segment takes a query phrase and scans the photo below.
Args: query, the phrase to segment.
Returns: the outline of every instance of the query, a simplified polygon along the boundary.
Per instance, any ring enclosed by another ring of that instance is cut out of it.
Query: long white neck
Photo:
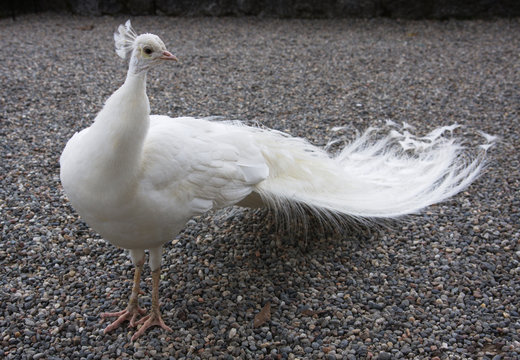
[[[92,159],[99,169],[98,177],[103,181],[112,182],[121,182],[120,186],[132,180],[139,171],[144,140],[148,131],[150,110],[148,98],[146,94],[146,71],[138,74],[129,71],[124,83],[107,101],[104,107],[97,117],[90,130],[89,134],[95,154]]]

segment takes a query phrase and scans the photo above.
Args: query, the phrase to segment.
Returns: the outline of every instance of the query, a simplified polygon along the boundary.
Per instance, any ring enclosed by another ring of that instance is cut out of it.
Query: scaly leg
[[[159,269],[152,271],[152,286],[153,284],[152,293],[152,308],[150,314],[143,318],[139,320],[136,324],[142,324],[138,331],[132,336],[131,340],[134,341],[140,336],[144,334],[149,327],[155,326],[159,326],[163,329],[167,331],[174,331],[166,325],[162,319],[160,312],[159,297],[159,289],[160,271],[160,267]]]
[[[137,317],[146,313],[146,311],[138,306],[138,296],[141,292],[140,289],[140,285],[141,275],[144,263],[144,256],[143,259],[137,263],[135,269],[133,286],[132,291],[127,308],[123,311],[111,313],[102,313],[101,316],[102,318],[113,317],[118,317],[115,321],[105,328],[104,332],[105,334],[119,327],[123,322],[128,320],[130,322],[130,326],[134,327],[137,323],[136,321]]]

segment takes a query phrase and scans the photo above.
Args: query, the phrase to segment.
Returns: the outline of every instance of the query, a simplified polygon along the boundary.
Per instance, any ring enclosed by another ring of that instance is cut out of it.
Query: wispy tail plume
[[[289,216],[302,208],[310,209],[321,217],[328,217],[334,221],[343,216],[361,220],[390,219],[417,212],[428,206],[445,200],[463,190],[477,178],[485,163],[485,152],[497,138],[482,133],[486,143],[477,148],[466,148],[453,133],[460,126],[454,125],[437,128],[425,136],[414,135],[412,127],[406,124],[400,126],[390,121],[383,128],[370,128],[342,150],[335,157],[301,139],[290,138],[281,133],[259,132],[258,139],[270,170],[270,177],[258,185],[257,191],[265,202],[276,210]]]

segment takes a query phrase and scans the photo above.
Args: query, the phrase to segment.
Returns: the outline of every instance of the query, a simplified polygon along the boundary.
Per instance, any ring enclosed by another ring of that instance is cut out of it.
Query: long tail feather
[[[443,201],[468,187],[478,176],[484,166],[486,149],[495,141],[494,137],[481,133],[487,142],[474,150],[467,148],[452,133],[460,126],[454,125],[439,128],[422,137],[415,136],[409,125],[398,126],[391,121],[382,129],[370,128],[336,155],[332,156],[326,150],[318,148],[301,139],[289,137],[282,133],[259,131],[257,138],[270,169],[269,178],[257,185],[257,190],[264,202],[284,216],[288,217],[309,209],[320,217],[335,221],[344,216],[360,220],[397,218],[407,214],[416,213],[427,206]]]

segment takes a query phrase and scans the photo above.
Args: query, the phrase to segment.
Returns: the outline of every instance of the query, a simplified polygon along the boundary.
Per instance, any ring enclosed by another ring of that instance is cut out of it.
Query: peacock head
[[[145,34],[137,35],[131,26],[130,19],[125,24],[118,27],[118,32],[114,33],[115,46],[117,54],[124,59],[130,58],[130,71],[137,74],[144,72],[163,60],[172,60],[177,61],[177,57],[170,53],[160,38],[156,35],[147,33]]]

